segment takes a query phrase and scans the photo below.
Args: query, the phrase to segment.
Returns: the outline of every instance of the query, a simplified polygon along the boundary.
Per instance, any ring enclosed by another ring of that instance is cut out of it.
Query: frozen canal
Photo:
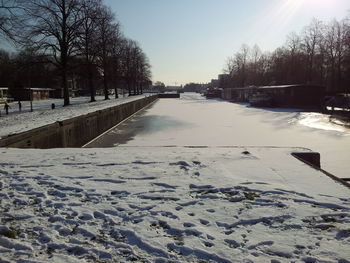
[[[286,109],[265,109],[253,108],[246,105],[217,100],[207,100],[198,94],[192,93],[181,94],[181,99],[161,99],[145,110],[141,112],[89,145],[89,147],[111,147],[120,145],[133,146],[168,146],[172,145],[181,146],[272,146],[305,147],[321,153],[321,160],[322,168],[340,177],[349,177],[350,165],[350,129],[330,122],[328,116],[323,114],[303,112]]]

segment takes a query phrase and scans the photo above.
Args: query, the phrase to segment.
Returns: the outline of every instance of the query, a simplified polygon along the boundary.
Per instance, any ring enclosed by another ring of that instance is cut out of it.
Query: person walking
[[[4,107],[6,114],[7,116],[9,113],[9,108],[11,108],[6,101]]]
[[[20,111],[21,113],[22,107],[21,101],[18,101],[19,112]]]

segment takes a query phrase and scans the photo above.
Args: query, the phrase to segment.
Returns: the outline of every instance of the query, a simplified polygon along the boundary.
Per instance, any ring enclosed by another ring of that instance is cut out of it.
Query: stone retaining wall
[[[81,147],[96,137],[117,124],[151,103],[157,99],[158,95],[153,95],[141,99],[129,102],[109,108],[70,119],[57,122],[31,130],[7,137],[0,139],[0,147],[19,148],[37,148],[41,149],[73,147]]]

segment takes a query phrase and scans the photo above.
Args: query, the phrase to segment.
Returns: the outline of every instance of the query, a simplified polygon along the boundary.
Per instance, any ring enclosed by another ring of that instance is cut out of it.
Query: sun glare
[[[333,8],[334,8],[337,2],[336,0],[281,0],[283,1],[278,1],[278,5],[270,6],[265,10],[262,13],[256,20],[250,36],[248,36],[248,40],[254,40],[257,42],[261,42],[261,39],[266,39],[270,34],[272,38],[276,32],[282,32],[301,11],[303,13],[308,12],[313,13],[318,12],[318,14],[323,14]]]
[[[305,8],[310,8],[314,7],[321,8],[331,7],[331,6],[335,5],[336,0],[287,0],[290,2],[294,2],[296,6],[297,5],[302,6]]]
[[[269,37],[269,35],[282,30],[293,18],[297,12],[302,6],[304,2],[309,0],[283,0],[285,1],[280,1],[278,5],[272,6],[262,12],[262,15],[256,19],[256,22],[253,29],[251,34],[250,39],[260,43],[262,39]]]

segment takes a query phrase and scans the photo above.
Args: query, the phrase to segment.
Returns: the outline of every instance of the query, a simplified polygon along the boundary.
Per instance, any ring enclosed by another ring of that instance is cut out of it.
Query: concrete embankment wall
[[[72,147],[80,147],[133,114],[143,108],[157,99],[158,99],[158,95],[154,95],[126,103],[102,110],[51,124],[21,133],[4,138],[0,140],[0,147],[27,148],[37,148],[42,149]]]

